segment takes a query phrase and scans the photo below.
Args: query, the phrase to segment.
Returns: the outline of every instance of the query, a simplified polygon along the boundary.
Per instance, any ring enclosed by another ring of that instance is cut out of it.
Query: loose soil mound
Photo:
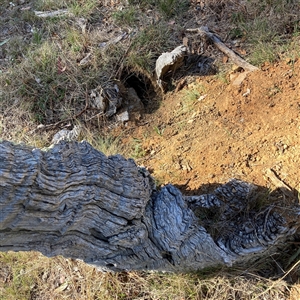
[[[199,77],[179,92],[170,94],[164,99],[158,111],[145,117],[140,126],[130,128],[130,137],[124,138],[123,142],[127,143],[135,139],[141,140],[146,156],[138,160],[138,163],[143,164],[152,171],[154,177],[161,183],[171,182],[180,186],[185,190],[196,191],[203,185],[225,182],[230,178],[234,177],[260,185],[274,188],[266,176],[266,169],[272,169],[282,181],[294,188],[299,189],[299,179],[298,172],[300,147],[299,142],[299,111],[300,107],[299,84],[300,61],[286,61],[273,65],[265,64],[260,71],[250,73],[240,86],[235,86],[231,83],[226,83],[214,76]]]

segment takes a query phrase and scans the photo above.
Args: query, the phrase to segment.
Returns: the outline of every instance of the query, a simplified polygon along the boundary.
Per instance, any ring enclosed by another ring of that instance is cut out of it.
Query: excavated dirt
[[[136,159],[139,164],[147,167],[160,184],[172,183],[180,187],[186,193],[196,193],[213,184],[226,182],[231,178],[238,178],[273,190],[284,183],[293,189],[295,197],[300,187],[299,173],[300,151],[299,137],[300,131],[300,124],[299,113],[300,109],[299,82],[300,60],[293,61],[289,59],[274,65],[266,64],[258,71],[248,74],[245,80],[238,86],[234,85],[232,79],[223,80],[215,76],[211,76],[194,78],[193,82],[187,85],[180,92],[168,94],[162,102],[160,108],[154,113],[145,115],[138,125],[128,124],[127,129],[129,134],[123,139],[123,143],[141,142],[141,147],[145,154],[142,158]],[[266,174],[269,170],[274,175],[272,179]],[[276,184],[274,177],[280,180]]]

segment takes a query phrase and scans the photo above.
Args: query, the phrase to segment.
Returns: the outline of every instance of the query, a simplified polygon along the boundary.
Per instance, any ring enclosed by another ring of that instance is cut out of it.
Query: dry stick
[[[98,113],[95,115],[86,120],[85,122],[88,122],[98,117],[100,117],[106,115],[102,112],[100,113]]]
[[[53,17],[60,16],[68,14],[71,15],[69,14],[73,15],[66,9],[58,9],[60,10],[52,11],[34,11],[35,15],[38,17],[44,18],[49,17]]]
[[[274,170],[270,169],[267,169],[266,171],[266,175],[276,187],[277,188],[279,188],[284,194],[285,195],[289,197],[294,197],[292,189],[288,186],[281,180],[278,177]]]
[[[240,67],[241,67],[246,71],[253,71],[258,70],[260,69],[256,67],[247,62],[233,51],[226,46],[215,34],[209,31],[208,27],[204,26],[202,26],[202,27],[194,29],[188,29],[185,31],[190,32],[195,32],[201,34],[199,35],[204,35],[208,37],[214,44],[217,48],[228,56],[234,63]]]

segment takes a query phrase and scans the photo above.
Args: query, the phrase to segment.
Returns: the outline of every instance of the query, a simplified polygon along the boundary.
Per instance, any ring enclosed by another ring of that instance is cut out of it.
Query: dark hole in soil
[[[137,94],[144,104],[146,104],[148,95],[148,91],[150,87],[147,87],[145,79],[133,73],[129,73],[123,80],[125,80],[124,83],[125,87],[130,87],[134,88]]]
[[[139,73],[126,70],[123,70],[122,74],[121,75],[121,80],[126,88],[134,88],[138,96],[141,100],[143,103],[145,107],[147,112],[152,112],[158,108],[159,100],[160,100],[151,81],[148,77],[144,75]]]

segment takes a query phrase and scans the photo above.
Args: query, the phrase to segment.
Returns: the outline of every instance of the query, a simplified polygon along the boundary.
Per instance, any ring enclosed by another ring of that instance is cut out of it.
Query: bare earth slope
[[[272,169],[279,178],[292,188],[299,189],[299,134],[300,126],[299,113],[300,107],[299,84],[300,60],[294,62],[289,60],[273,65],[264,65],[260,71],[249,74],[239,87],[213,76],[207,77],[200,77],[179,92],[168,95],[157,112],[148,116],[141,122],[145,125],[131,129],[131,137],[123,140],[128,143],[130,139],[141,139],[143,143],[143,149],[146,153],[145,157],[137,161],[152,170],[155,178],[161,183],[171,182],[182,186],[188,190],[197,190],[201,185],[205,184],[225,182],[230,178],[235,177],[264,186],[275,187],[270,184],[265,170]]]

